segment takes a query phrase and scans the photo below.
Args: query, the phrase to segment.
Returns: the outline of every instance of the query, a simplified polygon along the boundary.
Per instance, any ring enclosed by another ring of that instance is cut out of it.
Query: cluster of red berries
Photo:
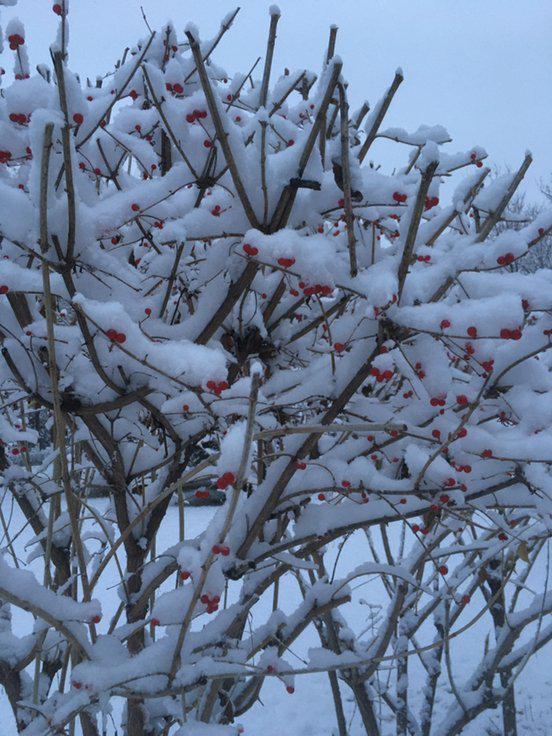
[[[208,380],[206,384],[207,389],[211,390],[218,396],[225,390],[229,388],[229,385],[227,381],[220,381]]]
[[[167,82],[166,87],[167,91],[173,92],[176,94],[181,94],[185,91],[184,90],[183,86],[179,83],[172,84]]]
[[[24,446],[20,446],[22,447],[13,447],[11,450],[11,454],[15,456],[17,456],[22,452],[27,452],[28,447]]]
[[[203,604],[207,606],[206,612],[210,614],[216,612],[218,609],[218,605],[220,601],[220,597],[218,595],[210,596],[207,594],[202,594],[200,599]]]
[[[10,50],[17,50],[19,46],[24,45],[25,39],[19,34],[11,34],[8,38]]]
[[[23,125],[30,121],[30,116],[26,116],[25,114],[21,113],[11,113],[9,116],[10,121],[16,123]]]
[[[291,257],[292,258],[283,257],[279,258],[278,258],[277,262],[280,266],[284,268],[288,268],[292,267],[295,263],[295,258]]]
[[[405,194],[400,193],[396,191],[396,192],[393,193],[392,197],[395,202],[399,203],[403,203],[407,201],[407,195]]]
[[[196,490],[194,494],[196,498],[201,499],[205,499],[209,498],[211,492],[207,489],[203,490]]]
[[[472,472],[472,466],[468,464],[466,465],[457,465],[456,463],[452,462],[451,463],[451,464],[457,472],[463,472],[468,473],[468,474]]]
[[[216,544],[212,546],[212,551],[211,549],[213,555],[217,555],[228,556],[230,553],[230,549],[228,546]]]
[[[197,120],[203,119],[207,118],[207,111],[195,109],[191,113],[186,114],[186,122],[193,124]]]
[[[394,372],[388,369],[381,372],[377,367],[372,367],[370,371],[371,376],[376,377],[376,382],[380,383],[391,380],[393,378]]]
[[[431,255],[427,254],[428,255],[418,255],[417,257],[417,261],[420,262],[430,262],[431,260]]]
[[[423,371],[422,365],[420,362],[416,362],[415,367],[415,372],[417,376],[420,380],[424,379],[426,375],[424,369]]]
[[[0,164],[7,163],[11,160],[12,156],[11,152],[10,151],[0,150]]]
[[[512,330],[506,328],[500,329],[500,337],[504,339],[508,339],[517,340],[521,339],[522,335],[521,329],[519,328]]]
[[[486,361],[482,361],[482,364],[481,364],[483,368],[487,373],[491,373],[494,369],[494,359],[490,359]]]
[[[333,289],[330,285],[318,284],[311,285],[307,285],[303,282],[299,282],[299,286],[302,290],[305,296],[311,296],[317,294],[323,296],[327,296],[332,295]]]
[[[481,161],[477,159],[477,155],[476,153],[472,153],[470,157],[472,162],[479,168],[481,168],[483,165],[482,161]]]
[[[254,256],[258,254],[259,252],[258,248],[248,243],[243,244],[243,249],[246,254],[250,256]]]
[[[436,197],[431,197],[427,196],[425,202],[425,209],[426,211],[431,209],[439,204],[439,198],[435,196]]]
[[[228,487],[234,484],[236,480],[234,473],[230,471],[228,471],[218,478],[217,483],[217,488],[220,490],[224,490]]]
[[[126,340],[126,335],[117,331],[113,328],[110,328],[106,333],[107,337],[113,342],[118,342],[116,343],[123,344]]]
[[[498,264],[502,266],[505,266],[511,264],[515,259],[515,257],[513,253],[509,252],[505,254],[500,256],[496,259]]]
[[[430,405],[434,407],[444,407],[446,402],[444,397],[445,396],[441,395],[436,397],[432,397],[430,400]]]

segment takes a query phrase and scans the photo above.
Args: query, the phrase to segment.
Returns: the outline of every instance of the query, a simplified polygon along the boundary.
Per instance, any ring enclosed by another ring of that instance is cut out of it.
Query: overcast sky
[[[527,192],[537,197],[539,180],[552,175],[552,0],[280,0],[281,16],[274,70],[308,68],[318,72],[331,23],[339,25],[337,52],[342,56],[352,104],[359,105],[364,98],[374,103],[391,80],[398,65],[406,76],[384,123],[415,129],[420,123],[445,125],[452,137],[451,152],[477,144],[485,147],[496,165],[518,167],[527,148],[532,151],[535,160],[527,176]],[[198,25],[203,38],[215,34],[221,17],[238,4],[227,0],[71,0],[70,11],[71,34],[70,63],[74,70],[93,77],[108,70],[123,48],[146,33],[140,10],[142,4],[152,26],[157,27],[170,18],[180,32],[190,19]],[[241,9],[234,26],[221,45],[216,58],[229,72],[247,69],[257,56],[265,53],[269,0],[240,0]],[[56,17],[51,10],[53,0],[20,0],[15,8],[2,8],[2,25],[17,14],[26,24],[32,63],[48,59],[48,47],[55,34]],[[375,152],[388,167],[395,162],[383,141]],[[12,70],[9,52],[0,57],[2,66]]]

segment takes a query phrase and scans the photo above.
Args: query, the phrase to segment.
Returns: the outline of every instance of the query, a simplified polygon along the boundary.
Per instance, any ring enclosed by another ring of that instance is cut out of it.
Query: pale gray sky
[[[339,25],[337,51],[344,59],[344,75],[349,80],[352,105],[367,99],[373,104],[390,82],[397,65],[402,67],[406,78],[384,123],[414,129],[421,123],[445,125],[454,139],[448,150],[455,151],[477,144],[486,147],[496,165],[518,167],[526,149],[532,150],[535,160],[527,176],[528,193],[536,197],[539,179],[552,175],[552,0],[282,0],[278,3],[282,11],[274,68],[279,73],[285,64],[292,69],[306,67],[318,72],[330,23]],[[151,24],[157,27],[170,18],[180,31],[189,20],[196,22],[204,38],[215,33],[221,17],[239,3],[226,0],[71,0],[71,67],[88,76],[107,71],[125,46],[146,33],[139,7],[142,3]],[[229,72],[244,71],[258,55],[264,55],[270,0],[240,0],[241,9],[234,26],[221,45],[216,58]],[[50,9],[54,0],[20,0],[16,8],[2,8],[2,26],[11,16],[17,15],[26,23],[32,62],[48,60],[48,46],[55,34],[56,18]],[[374,151],[388,167],[397,161],[383,141]],[[0,64],[11,69],[11,61],[5,51]]]

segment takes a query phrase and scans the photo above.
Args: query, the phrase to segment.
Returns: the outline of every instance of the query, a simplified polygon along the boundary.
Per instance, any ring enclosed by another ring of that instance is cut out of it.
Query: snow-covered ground
[[[261,701],[240,719],[247,735],[258,736],[331,736],[337,733],[333,704],[327,674],[310,674],[295,678],[295,694],[289,696],[283,684],[276,679],[268,679],[261,693]],[[517,697],[520,733],[535,736],[549,736],[552,732],[552,670],[549,653],[546,649],[530,661],[517,682]],[[374,579],[354,589],[351,603],[341,609],[351,628],[359,634],[370,629],[370,615],[380,604],[385,612],[386,596],[378,581]],[[490,632],[488,618],[484,618],[452,644],[454,678],[460,686],[483,652],[485,635]],[[351,537],[338,561],[338,575],[371,557],[366,537],[360,532]],[[116,569],[109,569],[97,594],[102,603],[105,626],[118,605]],[[212,508],[186,508],[186,537],[195,536],[205,528],[214,512]],[[503,732],[494,730],[500,723],[499,711],[486,713],[464,730],[465,736],[495,735]],[[296,642],[285,658],[292,664],[300,666],[309,646],[320,646],[316,632],[311,626]],[[178,516],[175,508],[170,508],[158,538],[158,550],[175,543],[178,536]],[[301,600],[299,589],[293,578],[287,577],[280,588],[279,606],[286,611],[292,611]],[[347,687],[341,686],[351,736],[360,736],[364,732]],[[0,703],[0,735],[5,736],[15,735],[15,727],[7,700],[2,692]],[[414,657],[411,663],[411,704],[415,712],[419,706],[423,679]],[[449,685],[444,675],[438,697],[437,715],[442,714],[451,697]],[[15,633],[25,631],[31,624],[31,616],[14,608],[13,613]],[[269,615],[272,605],[272,592],[254,608],[257,623]],[[30,535],[26,529],[16,542],[17,553],[23,560],[27,554],[24,546]],[[5,500],[4,511],[7,516],[13,513],[14,529],[22,526],[17,509]],[[394,733],[394,723],[383,727],[382,736]],[[387,677],[393,680],[395,671],[391,662]],[[105,501],[96,502],[100,510],[105,509]],[[476,606],[481,602],[474,598],[471,605]],[[329,548],[330,559],[336,548]],[[531,582],[536,587],[539,581],[534,578]],[[460,619],[458,627],[467,621]],[[202,617],[198,626],[206,620]],[[544,575],[544,569],[537,573]]]

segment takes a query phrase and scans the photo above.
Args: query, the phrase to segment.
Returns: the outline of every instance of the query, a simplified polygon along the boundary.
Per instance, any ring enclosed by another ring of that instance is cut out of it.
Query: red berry
[[[146,316],[150,316],[152,312],[151,308],[148,307],[144,309]]]
[[[55,14],[60,15],[62,15],[63,11],[61,4],[60,4],[57,3],[52,6],[52,10]]]
[[[448,567],[445,565],[441,565],[439,568],[439,573],[443,575],[446,575],[448,572]]]
[[[100,616],[102,615],[96,615],[91,619],[91,623],[96,624],[100,623],[102,617]]]
[[[435,429],[433,430],[432,431],[432,435],[435,439],[439,439],[441,435],[441,434],[440,430],[436,429]]]
[[[184,90],[181,84],[179,83],[177,83],[173,85],[173,91],[178,94],[182,94]]]
[[[279,258],[277,262],[281,266],[285,268],[288,268],[292,266],[295,262],[295,258]]]
[[[420,530],[420,526],[417,524],[413,524],[412,526],[412,530],[414,533],[418,533]]]
[[[216,544],[217,545],[213,545],[212,550],[211,549],[213,555],[217,555],[221,553],[222,549],[220,545]]]
[[[288,685],[286,688],[286,690],[288,694],[292,694],[295,692],[295,688],[291,685]]]
[[[82,124],[84,120],[84,116],[80,113],[75,113],[73,116],[73,120],[77,125],[81,125]]]
[[[491,458],[493,455],[492,450],[488,449],[484,449],[482,453],[482,456],[486,458]]]
[[[154,627],[156,627],[160,625],[160,621],[156,618],[152,618],[151,621],[151,625]]]
[[[247,255],[254,256],[258,254],[258,248],[249,244],[250,243],[245,243],[243,246],[243,250]]]
[[[126,335],[123,333],[117,333],[115,339],[118,343],[123,344],[126,340]]]
[[[296,462],[295,466],[297,470],[302,470],[306,469],[307,465],[305,462]]]
[[[466,395],[462,394],[461,394],[456,397],[456,399],[458,404],[464,406],[468,404],[468,399]]]
[[[462,604],[467,605],[471,600],[471,599],[470,595],[466,594],[464,595],[463,595],[461,600]]]
[[[474,326],[469,326],[467,330],[467,334],[472,338],[476,338],[477,336],[477,328]]]
[[[110,340],[115,341],[117,338],[118,333],[115,329],[111,328],[112,329],[107,330],[106,335]]]
[[[327,498],[326,497],[324,493],[319,493],[317,497],[319,499],[317,500],[323,501]]]
[[[205,139],[203,143],[203,146],[206,148],[211,148],[213,145],[212,141],[209,139]]]
[[[9,289],[10,288],[6,285],[0,285],[0,294],[3,295],[8,293]]]
[[[451,322],[447,319],[443,319],[440,324],[440,328],[443,329],[449,328],[451,326]]]
[[[140,209],[140,205],[136,203],[132,203],[131,206],[131,210],[135,212],[139,211]]]
[[[190,578],[191,573],[188,571],[181,571],[180,574],[180,579],[185,580],[186,580],[189,578]]]
[[[334,350],[339,353],[344,351],[346,346],[342,343],[334,343]]]

